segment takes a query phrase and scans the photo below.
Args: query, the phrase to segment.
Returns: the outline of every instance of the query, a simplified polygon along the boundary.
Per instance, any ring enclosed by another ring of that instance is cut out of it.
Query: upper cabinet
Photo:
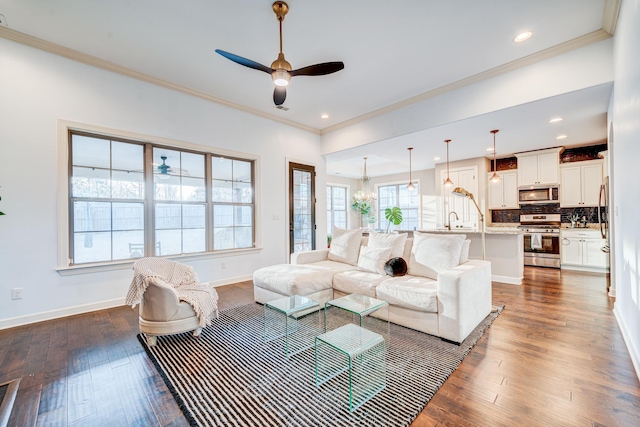
[[[489,196],[489,209],[519,209],[517,171],[515,170],[508,170],[506,171],[500,171],[496,173],[502,178],[500,182],[494,183],[488,182]],[[493,172],[488,173],[488,178],[492,178]]]
[[[559,155],[563,148],[550,149],[516,154],[518,161],[518,186],[557,185],[559,182]]]
[[[602,183],[602,160],[593,160],[563,164],[561,168],[560,207],[574,207],[597,206],[600,193],[600,187]]]

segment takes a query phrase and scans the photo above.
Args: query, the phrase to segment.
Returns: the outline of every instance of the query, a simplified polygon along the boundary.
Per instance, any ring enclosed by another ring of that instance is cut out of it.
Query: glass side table
[[[314,350],[315,368],[315,380],[316,386],[320,386],[343,373],[348,372],[348,385],[349,407],[350,411],[354,411],[386,387],[386,347],[384,337],[354,324],[350,323],[316,337]]]
[[[354,323],[359,326],[380,334],[383,336],[388,345],[390,337],[389,308],[388,302],[371,297],[357,294],[352,294],[329,301],[325,303],[324,318],[324,331],[327,332],[328,328],[335,329],[336,327],[346,323]],[[340,309],[344,312],[335,312],[335,310],[330,310],[333,306]],[[374,318],[369,315],[376,313]]]
[[[302,296],[295,295],[264,303],[263,309],[263,339],[265,343],[277,340],[284,337],[285,356],[291,356],[312,347],[316,336],[322,332],[320,309],[318,302]]]

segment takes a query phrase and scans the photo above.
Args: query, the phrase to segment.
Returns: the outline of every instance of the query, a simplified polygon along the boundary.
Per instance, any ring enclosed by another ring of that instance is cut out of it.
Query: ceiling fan
[[[330,74],[341,70],[345,67],[343,62],[329,62],[317,64],[293,70],[290,63],[286,61],[282,49],[282,23],[289,10],[288,5],[282,1],[276,1],[272,6],[280,25],[280,51],[276,60],[268,67],[252,60],[218,49],[214,50],[219,54],[241,65],[267,73],[271,75],[275,85],[273,97],[274,103],[278,106],[284,103],[286,96],[286,89],[291,77],[301,75],[314,76]]]

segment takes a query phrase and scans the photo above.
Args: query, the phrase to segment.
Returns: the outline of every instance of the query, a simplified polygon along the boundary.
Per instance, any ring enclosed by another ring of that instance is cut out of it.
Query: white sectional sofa
[[[263,303],[289,295],[302,295],[317,301],[322,305],[332,299],[355,293],[382,299],[389,303],[389,316],[391,322],[459,343],[491,312],[491,264],[486,261],[467,259],[469,242],[464,235],[456,234],[446,235],[415,232],[413,239],[401,234],[372,233],[369,237],[362,237],[361,230],[346,230],[334,229],[331,248],[291,254],[291,263],[266,267],[256,271],[253,276],[255,302]],[[408,265],[408,275],[391,277],[384,270],[384,264],[392,257],[403,257]]]

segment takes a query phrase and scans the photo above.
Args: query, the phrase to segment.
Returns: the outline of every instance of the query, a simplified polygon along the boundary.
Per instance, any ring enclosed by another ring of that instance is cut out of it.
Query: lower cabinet
[[[606,244],[606,240],[602,239],[599,230],[578,230],[572,229],[564,230],[561,230],[561,243],[560,247],[562,268],[581,267],[603,269],[609,268],[609,255],[600,249]]]

